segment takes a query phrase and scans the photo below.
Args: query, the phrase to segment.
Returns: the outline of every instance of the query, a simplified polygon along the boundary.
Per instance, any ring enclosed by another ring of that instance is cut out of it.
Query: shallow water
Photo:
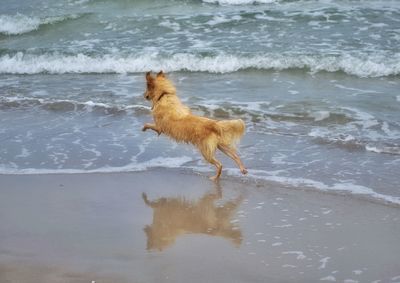
[[[242,118],[246,123],[247,131],[240,146],[240,154],[249,170],[249,179],[275,181],[290,186],[308,186],[322,190],[344,191],[394,203],[400,204],[399,178],[400,160],[400,99],[399,90],[400,54],[398,48],[400,41],[400,4],[396,1],[236,1],[168,1],[160,3],[155,1],[71,1],[39,1],[24,3],[6,1],[0,10],[0,173],[13,174],[67,172],[114,172],[143,170],[154,167],[184,168],[198,172],[212,172],[212,168],[203,162],[199,154],[190,146],[176,144],[163,137],[141,132],[142,124],[151,120],[149,105],[143,99],[144,71],[164,69],[177,86],[179,96],[195,113],[218,119]],[[225,175],[238,176],[239,172],[231,161],[221,156],[226,169]]]

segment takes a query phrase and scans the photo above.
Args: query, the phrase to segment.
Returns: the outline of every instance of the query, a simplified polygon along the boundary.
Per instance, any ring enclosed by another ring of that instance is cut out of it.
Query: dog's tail
[[[235,120],[222,120],[217,122],[217,126],[219,131],[219,142],[220,144],[229,146],[235,148],[235,147],[240,140],[240,139],[243,135],[245,131],[245,124],[242,119],[239,119]]]

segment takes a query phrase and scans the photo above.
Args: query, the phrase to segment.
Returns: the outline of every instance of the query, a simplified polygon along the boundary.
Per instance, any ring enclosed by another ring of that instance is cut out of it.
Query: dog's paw
[[[142,131],[145,132],[148,128],[146,125],[142,127]]]

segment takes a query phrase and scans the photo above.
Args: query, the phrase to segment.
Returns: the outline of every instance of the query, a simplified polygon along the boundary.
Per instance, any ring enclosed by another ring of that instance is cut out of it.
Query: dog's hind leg
[[[222,170],[222,165],[220,161],[216,159],[214,155],[215,153],[215,147],[214,149],[210,148],[206,143],[204,146],[200,147],[199,148],[202,154],[206,161],[207,161],[216,167],[216,175],[209,178],[213,181],[217,181],[219,178],[221,174]]]
[[[220,161],[219,161],[214,157],[210,158],[212,159],[205,159],[209,162],[215,166],[217,170],[215,175],[211,177],[210,176],[210,180],[214,181],[218,181],[220,176],[222,172],[222,165]]]
[[[236,151],[228,146],[224,145],[218,145],[218,149],[235,161],[239,168],[242,173],[243,174],[247,174],[248,172],[240,158],[237,154]]]

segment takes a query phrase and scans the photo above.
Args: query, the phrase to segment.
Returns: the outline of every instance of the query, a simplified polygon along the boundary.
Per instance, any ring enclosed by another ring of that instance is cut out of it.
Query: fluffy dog
[[[215,158],[216,149],[218,149],[235,161],[243,174],[247,174],[247,170],[236,152],[235,146],[244,133],[245,129],[245,123],[241,120],[226,120],[218,121],[203,117],[197,116],[192,114],[189,108],[183,105],[176,94],[176,90],[170,79],[169,81],[161,70],[155,77],[149,72],[146,74],[147,88],[144,94],[144,98],[152,102],[152,113],[155,124],[150,124],[146,123],[142,130],[144,131],[151,129],[159,134],[164,134],[179,142],[183,142],[192,144],[197,147],[205,159],[207,161],[216,167],[216,175],[209,179],[217,181],[221,175],[222,169],[222,165],[220,161]]]

